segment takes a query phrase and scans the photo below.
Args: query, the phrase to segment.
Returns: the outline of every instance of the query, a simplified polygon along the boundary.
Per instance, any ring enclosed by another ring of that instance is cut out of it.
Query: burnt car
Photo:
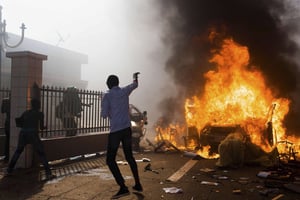
[[[138,151],[140,150],[140,143],[141,139],[145,136],[146,132],[145,124],[146,125],[148,124],[147,113],[146,111],[141,112],[137,107],[131,104],[129,106],[131,123],[132,131],[132,146],[133,150]]]
[[[221,142],[231,133],[240,132],[244,133],[243,129],[239,126],[241,125],[230,125],[226,126],[216,125],[207,125],[200,131],[199,142],[199,144],[200,148],[209,145],[210,147],[209,153],[212,155],[214,153],[218,153],[218,147]]]

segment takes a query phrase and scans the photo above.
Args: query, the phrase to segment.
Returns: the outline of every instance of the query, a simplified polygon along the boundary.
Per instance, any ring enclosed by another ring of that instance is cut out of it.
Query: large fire
[[[204,74],[206,81],[203,94],[200,96],[194,96],[186,100],[185,105],[185,114],[186,124],[184,127],[195,127],[199,132],[208,124],[222,126],[230,126],[239,125],[250,136],[251,142],[261,147],[264,151],[269,152],[276,143],[283,140],[288,140],[295,144],[299,144],[299,138],[286,138],[286,130],[282,123],[284,118],[289,111],[289,99],[277,98],[275,94],[267,87],[262,73],[253,66],[249,66],[249,56],[248,48],[237,43],[232,39],[225,39],[220,50],[215,50],[210,62],[216,65],[215,69],[211,70]],[[170,135],[170,127],[183,131],[183,126],[174,124],[165,129],[159,128],[159,135]],[[270,140],[266,135],[266,130],[271,127],[272,136],[271,140],[273,144],[270,144]],[[176,140],[171,138],[171,142]],[[193,146],[192,143],[187,146]],[[205,152],[208,149],[203,148]],[[176,141],[175,145],[178,146]]]

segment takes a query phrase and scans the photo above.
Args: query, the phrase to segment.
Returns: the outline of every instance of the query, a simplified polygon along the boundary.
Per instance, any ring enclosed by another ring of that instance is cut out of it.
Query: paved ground
[[[144,187],[144,192],[140,193],[134,193],[131,188],[134,183],[129,167],[124,161],[123,154],[119,152],[118,159],[121,161],[119,166],[126,179],[126,183],[130,188],[131,194],[120,199],[129,200],[141,200],[145,199],[156,200],[162,199],[169,200],[198,200],[229,199],[233,200],[238,199],[270,199],[274,200],[279,199],[283,199],[300,200],[299,194],[283,187],[283,183],[290,183],[288,181],[260,178],[256,175],[265,168],[257,166],[247,166],[237,169],[219,169],[215,167],[215,160],[198,159],[190,170],[185,171],[181,169],[186,163],[190,163],[191,157],[186,156],[182,153],[174,151],[156,153],[151,151],[141,153],[136,153],[135,158],[137,159],[142,183]],[[0,161],[0,200],[21,200],[25,199],[34,200],[42,200],[46,199],[53,200],[103,200],[110,199],[112,195],[116,193],[118,188],[105,163],[105,155],[99,155],[86,158],[82,158],[60,162],[52,163],[53,171],[58,177],[50,181],[45,181],[42,168],[20,169],[16,170],[12,176],[4,177],[3,171],[7,165]],[[171,182],[166,180],[174,175],[180,168],[183,175],[178,181]],[[166,193],[164,188],[170,188],[177,189],[182,192],[176,193]],[[299,169],[289,168],[290,171],[299,178]],[[143,158],[147,158],[151,162],[143,162]],[[150,164],[151,171],[144,168]],[[207,183],[217,184],[211,185]]]

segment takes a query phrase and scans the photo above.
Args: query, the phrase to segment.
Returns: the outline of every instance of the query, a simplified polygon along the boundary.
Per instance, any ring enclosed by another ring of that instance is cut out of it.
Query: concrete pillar
[[[42,66],[43,60],[47,60],[47,56],[28,51],[23,51],[19,52],[10,52],[6,53],[7,57],[11,58],[11,108],[10,141],[10,159],[17,148],[18,139],[20,128],[16,128],[15,119],[16,117],[20,117],[22,113],[26,110],[30,109],[30,100],[33,98],[39,98],[40,100],[39,92],[36,91],[36,88],[41,88],[42,84]],[[30,147],[28,144],[18,161],[16,167],[23,168],[27,168],[32,166],[33,153],[31,145]]]

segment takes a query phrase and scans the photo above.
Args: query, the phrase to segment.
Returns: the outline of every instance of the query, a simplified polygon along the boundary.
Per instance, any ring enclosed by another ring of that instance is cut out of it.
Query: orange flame
[[[219,126],[236,126],[240,127],[247,133],[250,138],[251,142],[261,147],[264,151],[268,152],[272,150],[272,145],[270,145],[266,131],[271,127],[272,136],[271,140],[277,146],[279,151],[283,152],[292,149],[283,144],[292,144],[290,143],[283,143],[282,141],[290,141],[295,144],[299,144],[299,138],[286,136],[286,129],[283,125],[283,120],[289,111],[290,100],[283,98],[277,98],[276,96],[266,84],[262,73],[254,66],[249,65],[250,54],[247,47],[241,45],[233,41],[233,39],[225,39],[220,49],[214,51],[215,53],[210,60],[211,63],[215,64],[216,68],[204,74],[206,81],[203,94],[198,96],[196,95],[185,100],[185,115],[186,125],[172,124],[165,128],[157,126],[157,131],[159,136],[155,137],[157,141],[166,139],[179,148],[183,148],[194,149],[198,144],[193,140],[188,140],[189,144],[182,145],[181,140],[187,136],[188,127],[196,127],[198,134],[209,124]],[[196,153],[203,157],[208,158],[217,158],[219,155],[209,153],[210,146],[205,145]],[[299,146],[294,148],[300,150]],[[281,144],[276,143],[281,140]]]
[[[266,85],[262,73],[249,65],[249,53],[247,47],[239,45],[231,39],[225,39],[223,43],[221,50],[214,54],[210,62],[216,64],[216,69],[209,71],[205,74],[206,82],[203,95],[200,97],[195,96],[186,100],[185,106],[186,114],[186,121],[189,126],[194,126],[201,130],[207,124],[228,125],[237,124],[244,128],[246,132],[250,135],[252,142],[262,147],[266,151],[271,150],[262,136],[268,121],[272,122],[273,126],[273,131],[276,136],[275,141],[285,136],[285,129],[282,122],[289,109],[289,99],[277,98]]]
[[[183,138],[186,132],[185,130],[185,126],[181,125],[177,123],[174,123],[167,126],[168,127],[156,126],[156,130],[157,136],[156,134],[155,141],[157,142],[161,142],[165,141],[165,140],[169,142],[177,148],[180,149],[185,149],[184,141]]]

